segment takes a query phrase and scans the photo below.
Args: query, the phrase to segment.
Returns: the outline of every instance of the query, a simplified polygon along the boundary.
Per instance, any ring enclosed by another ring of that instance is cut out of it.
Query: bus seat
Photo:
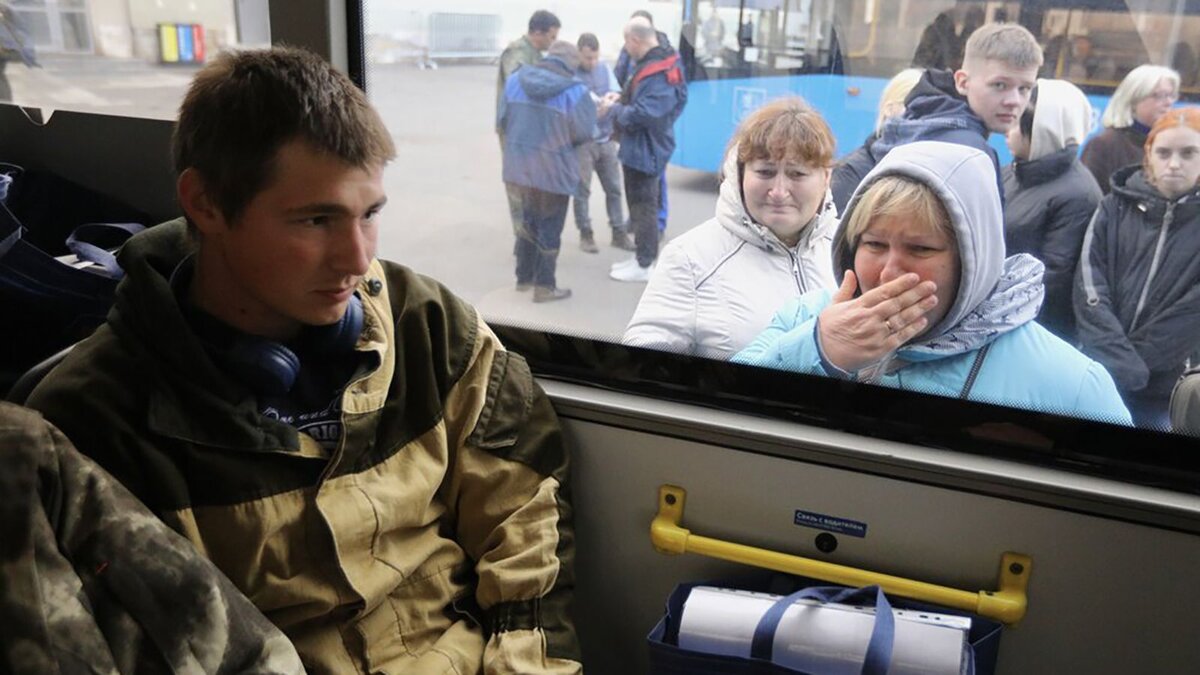
[[[72,344],[38,363],[23,374],[16,380],[6,395],[5,400],[19,405],[23,405],[32,391],[51,370],[67,356],[74,347]]]

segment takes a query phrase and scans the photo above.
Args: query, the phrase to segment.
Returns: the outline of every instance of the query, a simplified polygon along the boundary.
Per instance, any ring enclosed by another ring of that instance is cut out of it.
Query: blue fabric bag
[[[29,241],[27,232],[4,204],[0,202],[0,309],[7,319],[0,325],[0,343],[6,347],[0,354],[0,391],[5,391],[26,370],[43,359],[85,337],[104,321],[114,298],[114,291],[122,272],[111,250],[118,248],[123,242],[144,227],[137,224],[87,224],[77,227],[66,240],[66,246],[79,260],[93,263],[84,270],[62,262]]]
[[[891,657],[894,634],[894,620],[891,607],[970,617],[973,623],[968,635],[968,674],[993,675],[995,668],[1002,626],[999,622],[958,611],[905,600],[889,601],[878,586],[857,589],[829,585],[815,579],[776,576],[758,577],[731,584],[727,582],[679,584],[667,601],[666,614],[648,636],[650,671],[653,675],[793,675],[802,672],[771,662],[775,631],[785,611],[798,600],[808,598],[829,602],[877,606],[877,619],[867,650],[862,671],[863,675],[885,675]],[[679,628],[684,605],[693,588],[702,585],[721,586],[783,595],[762,618],[754,633],[750,658],[710,654],[683,649],[678,646]]]

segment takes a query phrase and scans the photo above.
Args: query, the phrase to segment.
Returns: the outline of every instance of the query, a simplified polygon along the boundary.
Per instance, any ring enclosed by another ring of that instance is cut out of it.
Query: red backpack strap
[[[637,73],[634,78],[631,87],[635,87],[641,81],[655,74],[666,72],[668,82],[673,85],[679,85],[682,81],[682,74],[678,66],[679,55],[676,53],[663,60],[651,64]]]

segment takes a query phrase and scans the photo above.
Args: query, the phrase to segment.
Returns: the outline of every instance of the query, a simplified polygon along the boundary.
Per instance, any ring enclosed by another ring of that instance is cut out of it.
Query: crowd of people
[[[605,196],[612,246],[634,252],[633,257],[613,265],[609,275],[617,281],[644,282],[649,279],[659,255],[661,233],[665,230],[667,214],[666,167],[675,145],[673,126],[686,103],[687,91],[679,56],[665,34],[655,29],[652,16],[644,11],[635,12],[623,29],[624,45],[611,72],[600,60],[599,41],[593,33],[582,33],[575,44],[555,39],[562,24],[554,14],[542,9],[530,16],[527,33],[508,45],[500,59],[496,121],[503,157],[503,172],[515,237],[516,290],[532,292],[533,303],[569,299],[571,290],[558,285],[555,272],[569,203],[574,200],[574,216],[582,251],[599,252],[588,208],[594,174],[599,177]],[[630,217],[623,215],[622,190]]]
[[[1120,84],[1103,116],[1104,129],[1092,137],[1093,110],[1085,94],[1069,81],[1043,78],[1043,49],[1028,29],[1014,23],[994,22],[972,28],[959,53],[943,57],[953,68],[915,67],[899,72],[882,91],[877,128],[863,144],[835,161],[834,140],[821,114],[797,97],[770,102],[743,121],[728,144],[714,217],[667,244],[623,336],[626,343],[1165,430],[1172,390],[1200,350],[1200,109],[1172,107],[1179,98],[1180,76],[1168,67],[1147,65],[1133,69]],[[988,138],[1003,133],[1014,160],[1002,168]]]

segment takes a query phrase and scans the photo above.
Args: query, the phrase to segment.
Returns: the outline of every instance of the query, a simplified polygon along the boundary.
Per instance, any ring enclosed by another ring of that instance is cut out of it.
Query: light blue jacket
[[[936,142],[917,142],[893,149],[867,176],[851,199],[833,242],[833,265],[837,279],[852,267],[856,243],[848,240],[845,229],[864,191],[882,176],[898,175],[924,183],[941,199],[954,229],[961,272],[956,296],[945,316],[926,332],[877,364],[856,373],[845,373],[826,361],[817,341],[817,316],[832,302],[830,290],[814,291],[788,303],[776,315],[771,325],[732,360],[739,362],[828,376],[847,377],[908,390],[954,397],[962,397],[973,368],[977,372],[966,399],[1130,425],[1131,419],[1108,371],[1033,321],[1043,300],[1042,264],[1026,254],[1005,258],[1002,215],[991,160],[984,152],[961,145]]]
[[[1029,321],[991,341],[967,398],[972,400],[1130,425],[1130,416],[1106,370],[1034,321]],[[837,370],[829,367],[818,350],[816,336],[817,315],[831,302],[829,290],[817,290],[792,301],[777,313],[771,325],[732,360],[738,362],[828,376],[839,376]],[[912,360],[903,367],[880,377],[875,383],[900,389],[953,397],[960,397],[979,350],[974,350],[943,357],[930,354],[911,354],[902,349],[897,356]]]

